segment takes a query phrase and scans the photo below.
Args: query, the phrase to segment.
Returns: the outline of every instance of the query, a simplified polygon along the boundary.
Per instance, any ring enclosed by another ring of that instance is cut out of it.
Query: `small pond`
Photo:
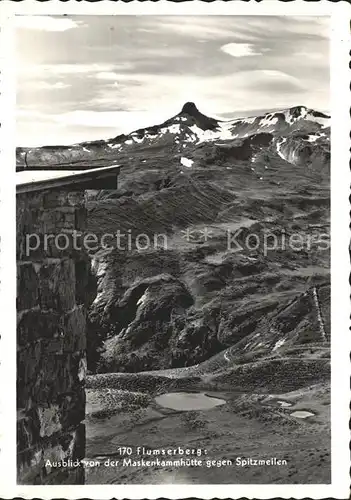
[[[308,411],[302,410],[298,410],[293,412],[289,415],[293,416],[297,418],[305,418],[309,417],[314,416],[314,413]]]
[[[280,400],[276,402],[282,407],[288,407],[292,406],[292,404],[286,401]]]
[[[223,399],[209,396],[204,393],[180,392],[174,392],[170,393],[166,393],[156,397],[155,400],[158,404],[164,407],[175,410],[187,411],[194,410],[203,410],[212,408],[226,403],[227,402]]]

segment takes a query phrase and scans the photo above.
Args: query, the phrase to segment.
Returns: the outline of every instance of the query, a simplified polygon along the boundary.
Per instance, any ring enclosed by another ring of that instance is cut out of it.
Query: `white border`
[[[350,124],[349,109],[351,104],[349,87],[350,75],[348,67],[351,44],[350,28],[351,10],[350,5],[344,2],[332,3],[323,0],[317,3],[307,3],[297,0],[293,4],[266,0],[260,3],[229,2],[223,3],[218,0],[210,4],[199,1],[176,4],[161,0],[156,3],[144,3],[134,2],[127,4],[105,0],[97,3],[77,2],[60,3],[53,1],[44,4],[31,0],[19,3],[7,2],[0,3],[0,62],[2,74],[0,102],[2,121],[0,131],[0,160],[3,171],[0,187],[1,252],[0,257],[1,348],[0,383],[0,496],[7,498],[17,497],[50,499],[57,497],[72,499],[86,497],[100,499],[109,499],[113,497],[138,499],[166,497],[171,499],[195,497],[200,498],[256,498],[260,499],[276,497],[300,499],[307,497],[319,499],[328,497],[344,499],[349,497],[349,407],[350,391],[349,387],[350,371],[349,355],[351,348],[349,328],[349,258],[348,251],[349,197],[350,174],[349,170]],[[15,159],[14,155],[15,139],[14,116],[15,102],[13,38],[12,18],[14,14],[65,14],[86,15],[289,15],[332,16],[331,72],[332,155],[331,173],[332,302],[332,485],[192,485],[62,486],[26,486],[16,485],[15,355],[16,351],[15,312]]]

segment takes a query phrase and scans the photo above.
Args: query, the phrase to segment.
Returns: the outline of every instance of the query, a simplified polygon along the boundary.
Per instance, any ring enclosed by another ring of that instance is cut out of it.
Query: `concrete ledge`
[[[67,169],[67,170],[62,169],[58,170],[50,169],[44,170],[40,169],[36,170],[30,169],[21,171],[16,173],[16,190],[17,194],[28,192],[50,189],[54,188],[67,189],[71,191],[77,190],[96,189],[117,189],[117,180],[120,169],[120,165],[112,165],[112,166],[82,170]]]

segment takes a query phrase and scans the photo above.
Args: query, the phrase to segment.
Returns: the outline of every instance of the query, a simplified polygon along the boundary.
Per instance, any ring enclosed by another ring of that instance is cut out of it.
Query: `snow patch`
[[[176,125],[172,125],[166,129],[169,133],[174,133],[172,134],[180,133],[180,125],[178,124],[174,124]]]
[[[316,135],[310,134],[309,135],[307,140],[312,143],[318,140],[320,136]]]
[[[233,139],[233,135],[230,129],[226,127],[222,127],[218,130],[203,130],[196,125],[194,125],[188,128],[195,134],[195,136],[198,140],[199,143],[207,141],[211,141],[219,139],[225,140],[228,139]]]
[[[287,140],[287,138],[283,138],[281,141],[276,143],[276,149],[278,154],[282,159],[286,160],[286,159],[282,152],[281,153],[281,148],[282,144],[284,144]]]
[[[102,262],[98,267],[98,269],[96,275],[98,277],[104,276],[107,270],[107,266],[108,267],[106,262]]]
[[[286,123],[291,124],[293,124],[296,120],[297,119],[293,117],[290,113],[291,112],[286,112],[285,114],[284,112],[285,118]]]
[[[104,293],[105,292],[101,291],[99,292],[98,292],[94,300],[93,305],[97,305],[100,302],[104,295]]]
[[[180,162],[183,166],[190,168],[191,168],[194,162],[194,161],[185,157],[181,157]]]
[[[142,306],[146,301],[148,297],[148,289],[146,289],[146,291],[144,293],[139,299],[137,303],[137,306]]]
[[[268,126],[276,124],[278,122],[278,118],[273,116],[274,115],[267,115],[262,119],[261,119],[259,124],[263,127],[266,126]]]
[[[305,418],[309,417],[314,416],[314,413],[308,411],[302,410],[298,410],[293,412],[289,415],[293,416],[297,418]]]
[[[251,124],[255,122],[256,118],[257,117],[250,117],[252,118],[248,118],[242,119],[242,122],[245,123]]]
[[[243,351],[246,351],[252,343],[252,341],[250,342],[244,347]]]
[[[321,309],[319,299],[317,292],[316,287],[313,287],[313,298],[315,305],[316,308],[318,321],[320,329],[320,333],[323,341],[327,341],[325,329],[324,324],[324,322],[322,318]]]
[[[133,144],[133,140],[129,139],[125,141],[125,144],[129,145]]]
[[[120,148],[120,144],[113,144],[109,143],[106,145],[112,149]]]
[[[280,347],[286,342],[286,339],[282,339],[278,340],[272,350],[273,351],[275,351]]]
[[[290,110],[288,110],[284,112],[285,118],[286,123],[291,124],[295,123],[297,121],[302,119],[306,117],[308,113],[307,109],[303,107],[298,117],[296,117],[292,115]]]
[[[141,143],[144,141],[144,138],[139,138],[135,136],[133,136],[133,139],[135,142],[140,144]]]
[[[83,148],[83,151],[90,153],[91,153],[91,150],[88,149],[83,146],[82,150]]]
[[[278,400],[277,403],[282,407],[288,407],[292,406],[292,404],[286,401],[284,401]]]

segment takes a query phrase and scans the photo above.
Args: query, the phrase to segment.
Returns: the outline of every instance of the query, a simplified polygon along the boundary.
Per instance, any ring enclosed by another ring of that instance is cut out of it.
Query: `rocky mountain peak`
[[[182,116],[186,115],[186,117],[191,119],[197,126],[203,130],[215,130],[218,126],[218,121],[215,119],[207,116],[200,112],[194,102],[186,102],[183,106],[181,111],[179,115]]]
[[[194,102],[186,102],[183,106],[181,112],[182,113],[184,113],[195,116],[200,112]]]

